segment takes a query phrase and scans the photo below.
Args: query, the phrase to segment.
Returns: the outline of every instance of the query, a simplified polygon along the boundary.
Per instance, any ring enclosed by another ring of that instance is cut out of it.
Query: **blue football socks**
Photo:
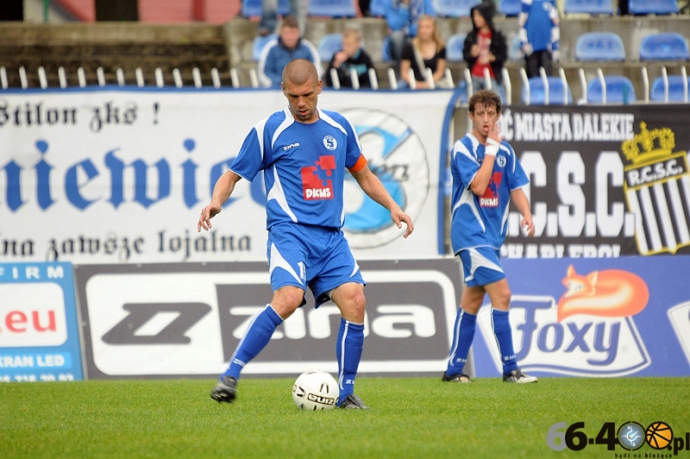
[[[451,376],[462,374],[475,333],[476,327],[477,316],[466,312],[460,308],[457,312],[454,329],[454,337],[450,353],[446,375]]]
[[[364,325],[351,322],[341,319],[336,346],[336,355],[338,363],[338,380],[340,392],[338,403],[339,406],[349,394],[353,394],[356,374],[361,357],[363,348],[364,336]]]
[[[265,309],[254,318],[245,335],[239,343],[235,352],[230,361],[229,367],[221,377],[226,376],[230,376],[239,379],[240,373],[245,365],[252,359],[257,356],[268,343],[275,330],[283,321],[269,303]]]
[[[516,356],[513,349],[512,334],[509,318],[509,311],[503,311],[495,309],[492,309],[492,323],[494,332],[499,349],[503,370],[503,374],[507,374],[518,368]]]

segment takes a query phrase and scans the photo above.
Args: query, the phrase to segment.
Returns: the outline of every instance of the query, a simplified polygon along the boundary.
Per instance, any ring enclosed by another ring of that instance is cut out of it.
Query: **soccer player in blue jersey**
[[[203,209],[197,227],[198,231],[211,228],[211,218],[221,212],[222,204],[230,197],[237,182],[243,178],[252,181],[258,172],[263,171],[267,194],[268,261],[273,298],[263,311],[254,318],[231,359],[229,367],[220,377],[210,396],[218,402],[231,402],[235,399],[237,382],[243,367],[267,345],[276,328],[305,302],[304,297],[307,286],[313,292],[317,306],[331,299],[339,308],[342,316],[336,344],[340,394],[338,404],[339,408],[362,409],[368,408],[354,392],[355,379],[363,348],[365,303],[364,280],[341,229],[344,221],[343,189],[346,168],[367,195],[390,211],[393,222],[401,229],[404,222],[406,227],[403,237],[408,237],[414,229],[411,219],[392,198],[376,175],[369,169],[353,126],[339,113],[318,109],[317,102],[323,86],[314,65],[306,59],[290,61],[283,71],[282,88],[289,105],[257,123],[246,137],[237,157],[215,185],[210,205]]]
[[[504,382],[523,383],[537,382],[537,378],[523,373],[519,368],[513,348],[511,327],[509,321],[510,289],[500,262],[500,250],[506,235],[509,204],[512,199],[522,216],[521,225],[530,237],[534,236],[535,229],[528,199],[523,189],[529,181],[511,146],[502,139],[498,125],[501,109],[501,99],[494,91],[480,90],[471,97],[469,103],[469,117],[473,124],[473,130],[455,143],[452,153],[451,166],[453,180],[451,238],[454,253],[459,256],[463,270],[465,285],[455,323],[453,339],[447,369],[442,377],[442,381],[465,383],[471,379],[462,372],[475,334],[477,314],[487,293],[491,301],[493,329],[500,352]]]

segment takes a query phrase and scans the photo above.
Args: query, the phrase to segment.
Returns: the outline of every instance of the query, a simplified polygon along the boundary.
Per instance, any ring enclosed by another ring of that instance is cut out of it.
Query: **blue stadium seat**
[[[391,42],[390,36],[387,36],[384,40],[382,46],[381,62],[390,62],[392,61],[392,57],[390,53],[390,40]]]
[[[446,60],[449,62],[461,62],[464,60],[463,56],[463,52],[464,42],[466,37],[466,33],[458,33],[450,36],[446,44]]]
[[[685,102],[685,97],[683,83],[683,77],[679,75],[670,75],[668,78],[669,89],[668,94],[668,101],[673,102]],[[656,78],[652,85],[650,99],[655,102],[665,102],[664,93],[664,84],[663,77]],[[688,77],[688,88],[690,88],[690,77]]]
[[[582,61],[625,61],[626,57],[625,48],[621,38],[616,33],[610,32],[590,32],[580,35],[577,41],[575,52],[575,59]]]
[[[611,0],[565,0],[564,9],[565,14],[581,13],[593,15],[613,15],[614,12]]]
[[[508,17],[513,17],[518,16],[521,11],[521,0],[501,0],[498,6],[498,12]]]
[[[242,8],[241,15],[246,18],[254,16],[262,16],[262,0],[242,0]],[[290,9],[289,4],[289,0],[278,0],[278,14],[283,16],[289,14]]]
[[[629,13],[633,15],[643,15],[654,14],[659,15],[674,14],[678,14],[679,10],[677,0],[629,0],[628,5]]]
[[[308,13],[309,16],[313,16],[347,18],[352,18],[356,17],[356,12],[353,0],[309,0]]]
[[[640,46],[640,60],[686,60],[690,59],[690,55],[687,43],[685,39],[681,34],[675,33],[657,33],[645,36],[642,40]]]
[[[464,17],[469,17],[471,8],[481,3],[482,0],[434,0],[433,3],[436,14],[436,16],[441,17],[459,18]]]
[[[338,33],[324,35],[319,42],[318,47],[319,55],[323,63],[328,63],[336,52],[342,49],[342,35]]]
[[[385,4],[387,0],[371,0],[369,6],[369,12],[371,16],[378,17],[385,17],[386,9]]]
[[[517,35],[510,41],[509,45],[508,56],[509,60],[514,61],[519,61],[524,59],[524,54],[520,46],[520,39]]]
[[[604,76],[606,88],[606,103],[631,103],[636,101],[635,91],[631,81],[627,77],[619,75]],[[587,101],[590,103],[602,103],[603,98],[601,82],[599,78],[594,78],[588,83],[587,92]]]
[[[263,48],[268,42],[277,38],[277,34],[271,34],[266,36],[258,36],[254,38],[253,43],[252,56],[253,60],[258,62],[260,58],[261,52]]]
[[[468,104],[467,90],[468,86],[466,81],[463,78],[457,85],[461,94],[459,100],[461,104]],[[507,102],[505,90],[502,85],[498,90],[494,89],[498,94],[503,104],[506,104]]]
[[[460,97],[459,102],[466,105],[468,103],[467,90],[467,83],[463,78],[463,80],[459,82],[458,86],[460,93]]]
[[[567,89],[567,104],[572,104],[572,94],[569,87],[564,86],[563,81],[560,77],[547,77],[549,89],[549,105],[564,105],[564,93]],[[544,84],[541,77],[533,77],[528,80],[530,90],[529,105],[545,105],[545,97]],[[522,100],[524,104],[528,104],[526,88],[523,87],[522,92]]]

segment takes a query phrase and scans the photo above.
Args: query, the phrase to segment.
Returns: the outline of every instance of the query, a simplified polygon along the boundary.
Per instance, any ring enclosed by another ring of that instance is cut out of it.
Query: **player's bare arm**
[[[521,221],[521,226],[527,230],[528,237],[533,237],[535,233],[535,228],[528,198],[521,187],[511,192],[511,202],[513,202],[523,217]]]
[[[208,231],[212,226],[210,219],[222,211],[222,205],[228,200],[232,193],[236,184],[242,177],[231,171],[226,171],[218,180],[215,185],[211,201],[211,203],[202,210],[197,226],[197,231],[200,232],[202,228]]]
[[[353,176],[357,181],[362,190],[372,199],[390,211],[392,219],[398,228],[402,228],[402,223],[406,223],[406,230],[403,236],[405,239],[413,232],[414,226],[411,219],[399,206],[390,195],[376,175],[374,175],[366,164],[362,169],[356,172],[351,172]]]

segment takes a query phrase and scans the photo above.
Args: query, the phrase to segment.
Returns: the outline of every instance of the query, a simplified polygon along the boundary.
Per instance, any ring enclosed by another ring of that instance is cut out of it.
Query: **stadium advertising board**
[[[539,375],[607,377],[624,376],[690,376],[690,291],[687,287],[687,277],[690,255],[654,257],[632,257],[597,259],[560,259],[504,260],[504,266],[512,291],[511,313],[514,347],[518,361],[526,372]],[[474,362],[477,376],[498,375],[500,362],[491,327],[490,308],[485,305],[479,313],[478,323],[483,339],[474,340]]]
[[[526,190],[530,196],[536,229],[536,239],[529,240],[520,233],[518,212],[512,212],[509,218],[508,235],[501,255],[512,258],[613,257],[627,255],[690,254],[690,172],[687,154],[690,147],[690,132],[687,128],[687,108],[682,105],[620,105],[601,107],[574,106],[570,107],[508,107],[502,116],[501,127],[505,139],[511,143],[532,183]]]
[[[134,88],[92,88],[80,90],[4,91],[0,98],[0,234],[0,261],[70,261],[74,263],[254,261],[265,260],[265,191],[262,178],[239,183],[222,216],[214,220],[214,230],[198,235],[195,228],[201,209],[209,203],[214,182],[227,169],[253,125],[287,104],[282,92],[273,90],[138,90]],[[325,91],[319,100],[321,108],[340,111],[354,124],[371,167],[404,210],[415,220],[414,243],[405,242],[386,211],[366,197],[350,176],[345,185],[346,221],[344,229],[358,258],[381,259],[437,257],[437,204],[441,124],[448,100],[447,91],[421,94],[381,92],[354,97],[352,92]]]
[[[211,263],[89,265],[75,266],[79,303],[82,315],[87,378],[216,376],[224,370],[252,317],[263,309],[272,296],[266,264],[255,262]],[[365,320],[365,345],[359,373],[373,375],[440,375],[445,367],[461,287],[459,265],[455,258],[442,258],[433,260],[363,261],[359,263],[366,281],[367,313]],[[314,310],[313,298],[308,294],[308,304],[298,310],[278,328],[265,350],[243,370],[244,375],[294,375],[315,368],[336,373],[335,344],[340,318],[337,308],[331,301]]]
[[[82,361],[75,300],[72,267],[68,262],[50,263],[0,263],[0,382],[67,381],[82,379]]]

